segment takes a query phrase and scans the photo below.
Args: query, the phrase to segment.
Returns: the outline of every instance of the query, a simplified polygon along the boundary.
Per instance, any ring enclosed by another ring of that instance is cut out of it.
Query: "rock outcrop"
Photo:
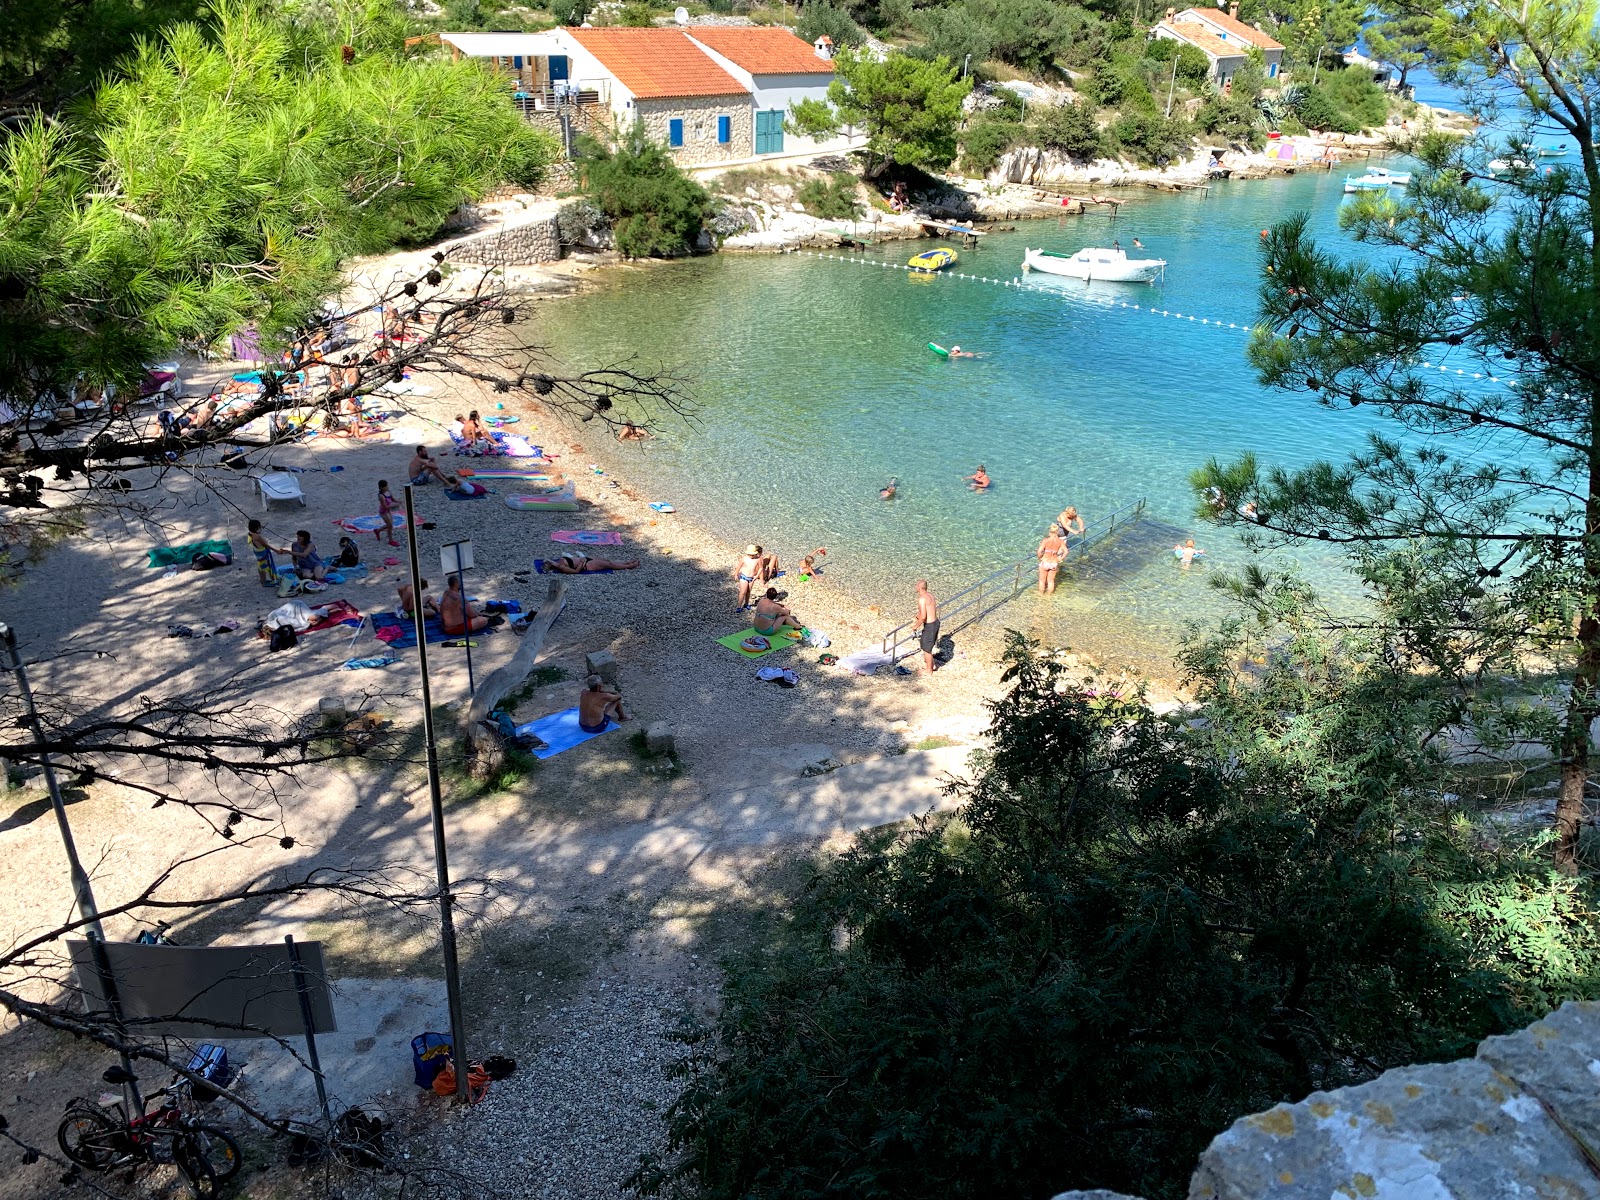
[[[1393,1069],[1367,1084],[1323,1092],[1240,1119],[1211,1142],[1190,1182],[1189,1200],[1499,1200],[1512,1196],[1553,1200],[1600,1200],[1600,1003],[1574,1001],[1520,1032],[1484,1040],[1473,1059]],[[1114,1200],[1111,1192],[1068,1192],[1055,1200]]]

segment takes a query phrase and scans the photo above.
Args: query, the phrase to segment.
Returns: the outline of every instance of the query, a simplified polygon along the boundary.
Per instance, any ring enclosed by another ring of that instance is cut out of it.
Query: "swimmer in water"
[[[1182,566],[1186,569],[1190,567],[1196,556],[1203,555],[1204,551],[1196,548],[1194,541],[1191,537],[1180,545],[1174,545],[1174,555],[1180,559]]]
[[[958,346],[952,346],[947,357],[953,358],[976,357],[976,353],[964,351]]]
[[[966,481],[970,483],[973,490],[978,491],[985,490],[991,486],[992,480],[988,475],[984,464],[980,463],[976,471],[973,475],[966,477]]]
[[[892,478],[888,485],[887,485],[879,491],[880,499],[885,500],[893,499],[897,493],[897,479]]]

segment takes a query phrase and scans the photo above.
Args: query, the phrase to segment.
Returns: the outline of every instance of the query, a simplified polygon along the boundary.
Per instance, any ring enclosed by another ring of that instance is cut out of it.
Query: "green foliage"
[[[1347,133],[1356,133],[1360,131],[1360,124],[1335,103],[1326,90],[1319,86],[1305,86],[1294,89],[1291,99],[1292,111],[1306,127],[1313,130]]]
[[[954,5],[922,9],[914,21],[931,54],[959,62],[970,52],[976,64],[992,58],[1027,71],[1040,72],[1049,67],[1072,24],[1067,7],[1047,0],[960,0]]]
[[[1093,107],[1079,102],[1036,108],[1030,138],[1036,146],[1065,154],[1077,161],[1090,161],[1106,154],[1106,140],[1100,128]]]
[[[1141,108],[1125,109],[1110,128],[1109,134],[1121,151],[1142,165],[1161,167],[1187,157],[1193,150],[1195,139],[1195,127],[1187,121],[1177,117],[1165,119],[1158,112]]]
[[[1185,43],[1179,47],[1177,58],[1177,77],[1179,81],[1191,87],[1201,87],[1209,80],[1211,66],[1210,59],[1196,47]]]
[[[1156,111],[1157,105],[1139,58],[1120,50],[1097,67],[1082,90],[1085,97],[1104,107],[1122,107]]]
[[[554,145],[517,116],[497,84],[473,64],[436,59],[404,60],[362,43],[349,66],[321,24],[295,23],[252,8],[220,6],[207,26],[179,25],[140,47],[82,108],[54,123],[29,122],[0,148],[0,285],[0,375],[8,385],[40,395],[83,373],[91,380],[124,384],[141,376],[144,364],[183,340],[207,342],[254,320],[268,336],[302,321],[332,288],[342,259],[429,237],[458,206],[512,175],[526,184],[538,179]]]
[[[965,174],[976,177],[987,175],[997,165],[1000,158],[1005,152],[1022,141],[1026,130],[1024,125],[1003,115],[986,113],[971,121],[963,136],[961,165]]]
[[[796,34],[805,41],[814,43],[818,37],[825,35],[831,38],[835,48],[858,47],[865,41],[866,33],[847,11],[825,3],[807,3],[802,8],[796,26]]]
[[[646,1192],[713,1200],[770,1200],[837,1195],[1046,1196],[1065,1188],[1105,1187],[1159,1197],[1182,1195],[1198,1149],[1234,1118],[1317,1088],[1344,1085],[1398,1063],[1456,1054],[1526,1015],[1516,998],[1592,993],[1597,981],[1591,896],[1576,884],[1550,895],[1547,866],[1493,854],[1419,792],[1434,764],[1401,730],[1422,701],[1414,679],[1385,669],[1373,645],[1318,634],[1315,619],[1272,630],[1277,652],[1257,683],[1232,668],[1240,653],[1261,654],[1267,641],[1235,624],[1186,654],[1209,727],[1196,733],[1154,718],[1141,697],[1097,690],[1014,639],[1006,657],[1009,692],[994,704],[989,747],[960,791],[963,811],[861,836],[841,858],[821,864],[772,944],[731,958],[716,1028],[691,1034],[685,1089],[670,1112],[670,1160],[648,1162],[637,1179]],[[1286,588],[1284,616],[1306,615],[1304,593]]]
[[[9,0],[0,23],[0,109],[11,109],[8,99],[16,97],[48,108],[89,88],[142,38],[154,37],[166,25],[195,20],[204,6],[200,0],[88,0],[74,5],[57,0]]]
[[[962,102],[971,90],[971,81],[958,79],[959,70],[946,60],[923,61],[901,54],[890,54],[883,63],[848,50],[840,53],[835,60],[837,78],[830,84],[829,99],[844,123],[862,126],[867,134],[868,175],[875,178],[891,163],[928,170],[942,169],[955,159]]]
[[[1367,26],[1363,32],[1368,54],[1376,61],[1392,67],[1398,72],[1397,83],[1403,89],[1406,85],[1409,71],[1426,61],[1429,35],[1433,24],[1432,15],[1409,12],[1398,4],[1390,3],[1379,6],[1382,19]]]
[[[593,6],[593,0],[547,0],[550,13],[558,25],[567,26],[580,26]]]
[[[785,121],[785,130],[794,135],[822,139],[831,137],[838,132],[840,122],[832,107],[824,100],[808,98],[790,103],[788,116]]]
[[[833,172],[827,180],[813,178],[805,181],[796,191],[796,199],[811,216],[832,220],[853,220],[861,215],[862,209],[857,197],[857,179],[850,172]]]
[[[636,27],[651,27],[654,23],[654,13],[649,3],[644,0],[631,0],[631,2],[624,4],[618,13],[617,23],[623,26]]]
[[[1386,122],[1388,108],[1386,96],[1383,89],[1374,82],[1370,70],[1353,66],[1340,71],[1325,74],[1321,85],[1331,101],[1362,129],[1380,127]]]
[[[676,256],[691,252],[712,209],[710,195],[679,168],[664,147],[651,140],[638,122],[610,148],[585,138],[580,145],[585,192],[611,220],[615,248],[626,257]]]
[[[1265,140],[1261,118],[1253,101],[1236,91],[1228,96],[1214,95],[1208,98],[1197,114],[1196,123],[1199,128],[1232,144],[1244,144],[1258,150]]]

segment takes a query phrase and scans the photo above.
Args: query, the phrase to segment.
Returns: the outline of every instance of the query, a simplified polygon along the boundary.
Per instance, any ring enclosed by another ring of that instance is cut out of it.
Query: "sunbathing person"
[[[618,441],[640,441],[647,440],[653,436],[647,431],[631,422],[625,422],[616,435]]]
[[[397,590],[399,605],[397,611],[400,616],[415,620],[414,605],[414,590],[409,582],[398,585]],[[422,608],[424,616],[439,617],[438,605],[426,594],[429,583],[426,579],[421,579],[421,585],[423,589]]]
[[[586,688],[580,695],[578,707],[580,729],[586,733],[595,734],[603,732],[612,718],[620,722],[630,719],[624,711],[620,693],[607,689],[601,676],[591,675],[586,678]]]
[[[435,480],[446,486],[451,486],[453,481],[431,457],[426,447],[419,445],[409,463],[407,477],[411,484],[415,486],[423,485]]]
[[[786,627],[798,630],[803,628],[798,619],[794,617],[789,608],[781,603],[777,589],[768,588],[763,598],[757,602],[752,624],[757,633],[769,635],[774,634]]]
[[[501,614],[486,615],[479,612],[464,595],[461,589],[461,576],[455,575],[448,580],[446,591],[439,605],[439,615],[444,632],[448,635],[457,636],[480,631],[486,628],[504,624],[506,618]]]
[[[471,410],[467,418],[462,424],[462,435],[476,448],[485,448],[491,440],[490,430],[480,417],[478,410]]]
[[[641,565],[637,559],[624,561],[591,557],[577,551],[563,552],[557,559],[547,560],[546,568],[556,573],[567,574],[577,574],[636,569]]]

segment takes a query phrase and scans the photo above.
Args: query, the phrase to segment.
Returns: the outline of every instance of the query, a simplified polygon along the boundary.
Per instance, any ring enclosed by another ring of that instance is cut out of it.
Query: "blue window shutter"
[[[523,66],[523,59],[521,55],[513,56],[513,68],[517,70],[521,70]]]
[[[681,147],[684,143],[684,122],[680,119],[671,119],[669,123],[669,144],[673,147]]]
[[[722,115],[717,118],[717,137],[719,144],[728,144],[731,140],[731,118],[727,115]]]

